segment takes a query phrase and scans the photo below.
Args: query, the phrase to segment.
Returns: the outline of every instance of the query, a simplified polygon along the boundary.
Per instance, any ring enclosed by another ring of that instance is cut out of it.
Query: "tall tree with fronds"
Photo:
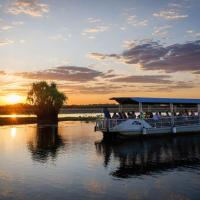
[[[42,82],[37,82],[32,84],[30,91],[28,93],[27,99],[28,103],[32,105],[34,114],[36,114],[38,119],[38,122],[56,122],[58,119],[58,114],[60,109],[67,99],[67,98],[64,93],[63,93],[59,91],[58,92],[57,85],[53,82],[50,84],[44,81],[40,81]]]

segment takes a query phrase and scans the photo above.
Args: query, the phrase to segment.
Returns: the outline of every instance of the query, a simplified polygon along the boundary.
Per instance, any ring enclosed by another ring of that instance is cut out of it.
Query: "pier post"
[[[170,107],[171,117],[171,127],[175,126],[174,125],[174,107],[173,103],[170,103]]]
[[[198,104],[198,112],[199,122],[200,124],[200,104]]]

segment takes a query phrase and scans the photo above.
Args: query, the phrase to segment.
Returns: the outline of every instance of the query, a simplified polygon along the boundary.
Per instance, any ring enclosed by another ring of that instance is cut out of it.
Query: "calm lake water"
[[[165,200],[166,199],[175,200],[200,199],[200,135],[192,136],[184,136],[172,138],[160,138],[141,140],[124,141],[111,143],[102,140],[102,135],[99,133],[94,133],[94,123],[72,122],[61,122],[58,127],[37,127],[37,125],[5,126],[0,128],[0,199],[17,199],[21,200],[36,199],[47,200],[72,199],[159,199]]]

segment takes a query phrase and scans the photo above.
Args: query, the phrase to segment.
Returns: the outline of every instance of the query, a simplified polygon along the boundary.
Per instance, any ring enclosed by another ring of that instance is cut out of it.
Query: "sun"
[[[19,103],[21,100],[21,96],[14,94],[10,94],[12,95],[8,95],[6,99],[7,102],[11,104]]]

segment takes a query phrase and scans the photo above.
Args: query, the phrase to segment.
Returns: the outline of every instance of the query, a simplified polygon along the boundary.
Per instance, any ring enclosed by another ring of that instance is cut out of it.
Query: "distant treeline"
[[[67,108],[65,109],[72,108],[70,109],[75,108],[81,108],[79,109],[86,108],[98,108],[102,109],[104,107],[114,108],[118,108],[118,105],[116,104],[88,104],[86,105],[67,105],[63,106],[64,109]]]
[[[80,112],[80,113],[84,112],[88,113],[93,112],[101,112],[103,107],[107,107],[111,109],[118,109],[118,105],[114,104],[92,104],[88,105],[66,105],[62,107],[61,112],[62,113],[75,113]],[[16,114],[33,114],[32,110],[32,106],[28,104],[23,104],[19,103],[21,104],[7,105],[0,106],[0,113],[1,115]]]
[[[27,104],[23,104],[19,103],[21,104],[7,105],[0,106],[0,114],[32,114],[32,106]]]
[[[89,104],[87,105],[66,105],[61,108],[60,113],[101,113],[104,107],[106,107],[108,108],[110,112],[118,112],[119,108],[119,105],[115,104]],[[17,104],[13,105],[8,105],[0,106],[0,115],[17,114],[33,114],[32,110],[33,110],[31,105],[25,104]],[[143,105],[143,110],[146,111],[170,111],[170,109],[169,105],[150,105],[152,106],[147,105]],[[128,111],[134,111],[138,112],[138,106],[137,104],[133,105],[123,105],[123,110],[127,112]],[[177,111],[180,110],[189,109],[187,110],[192,110],[196,112],[197,108],[195,105],[187,107],[187,108],[183,105],[178,107],[177,106]]]

